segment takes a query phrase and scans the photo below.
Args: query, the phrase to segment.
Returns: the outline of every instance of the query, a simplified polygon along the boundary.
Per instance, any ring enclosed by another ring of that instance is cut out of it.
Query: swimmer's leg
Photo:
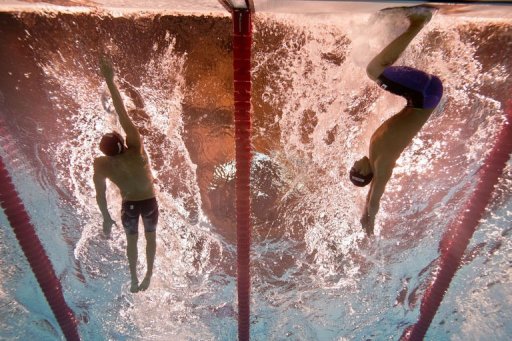
[[[141,291],[145,291],[149,287],[152,275],[154,262],[156,251],[156,232],[145,232],[146,244],[146,248],[147,270],[146,274],[138,289]]]
[[[127,255],[128,259],[131,278],[131,282],[130,291],[133,293],[139,291],[138,283],[137,270],[137,264],[138,252],[137,248],[138,234],[134,234],[126,233],[127,241]]]
[[[414,38],[421,30],[426,23],[432,18],[432,11],[425,9],[421,10],[412,10],[406,13],[406,14],[410,21],[410,25],[407,30],[389,44],[375,57],[372,60],[367,67],[367,73],[370,78],[375,81],[381,75],[385,68],[392,65],[400,56]]]

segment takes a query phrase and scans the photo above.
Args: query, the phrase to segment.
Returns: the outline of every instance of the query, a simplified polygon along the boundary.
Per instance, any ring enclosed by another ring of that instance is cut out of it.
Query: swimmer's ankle
[[[144,279],[149,278],[153,277],[152,276],[152,271],[148,271],[147,273],[146,271],[146,274],[144,278]]]
[[[135,293],[139,291],[139,286],[138,281],[136,278],[135,281],[132,279],[130,288],[130,292]]]
[[[145,276],[143,280],[139,286],[138,289],[140,291],[144,291],[148,289],[150,285],[151,281],[152,273],[148,272]]]

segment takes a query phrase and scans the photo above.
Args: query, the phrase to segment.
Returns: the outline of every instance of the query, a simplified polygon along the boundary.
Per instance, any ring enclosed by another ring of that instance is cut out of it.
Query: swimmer
[[[363,213],[360,222],[367,235],[373,235],[376,215],[379,209],[380,201],[391,175],[396,162],[402,152],[406,148],[428,119],[441,100],[443,89],[442,82],[438,77],[410,67],[402,66],[392,66],[413,39],[430,20],[435,8],[422,5],[418,6],[396,8],[382,11],[383,14],[399,11],[405,14],[409,21],[408,29],[383,49],[369,64],[366,71],[369,77],[385,90],[403,97],[407,100],[407,105],[399,112],[384,122],[373,134],[370,139],[369,154],[354,163],[349,175],[351,181],[355,186],[363,187],[371,183]]]
[[[153,179],[147,155],[144,149],[143,142],[138,130],[129,117],[118,89],[114,81],[114,71],[110,62],[102,58],[100,62],[100,70],[108,86],[119,121],[126,135],[126,146],[122,136],[117,132],[105,134],[100,141],[100,149],[105,155],[94,160],[94,182],[96,190],[96,199],[103,218],[103,233],[108,238],[115,223],[108,212],[106,197],[106,179],[110,180],[119,188],[122,198],[121,218],[127,239],[127,255],[131,277],[131,283],[130,292],[146,291],[150,284],[156,250],[156,229],[159,215],[157,202],[153,185]],[[137,264],[138,252],[137,248],[139,215],[141,215],[145,231],[147,267],[147,271],[143,281],[139,284],[137,274]]]

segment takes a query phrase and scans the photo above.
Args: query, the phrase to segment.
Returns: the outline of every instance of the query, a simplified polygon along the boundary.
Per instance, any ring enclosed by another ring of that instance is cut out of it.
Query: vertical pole
[[[250,190],[251,144],[251,117],[250,113],[251,105],[251,53],[252,33],[251,12],[247,9],[234,9],[232,13],[233,19],[233,50],[234,84],[235,134],[236,162],[236,210],[237,232],[237,278],[238,300],[238,327],[239,341],[248,341],[250,334],[250,258],[251,228],[250,213],[251,209]]]
[[[400,341],[414,341],[423,339],[459,266],[464,253],[485,211],[486,206],[490,200],[495,186],[504,169],[512,151],[512,100],[509,100],[505,108],[506,120],[491,152],[485,161],[480,173],[479,181],[475,190],[467,202],[465,208],[447,231],[454,231],[444,236],[441,242],[441,250],[439,271],[434,280],[427,289],[422,299],[420,310],[420,315],[416,323],[405,330]]]

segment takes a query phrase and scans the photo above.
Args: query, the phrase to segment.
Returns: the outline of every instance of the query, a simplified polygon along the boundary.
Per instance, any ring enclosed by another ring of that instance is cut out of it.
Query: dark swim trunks
[[[146,232],[155,232],[158,221],[158,204],[156,198],[149,199],[138,201],[129,201],[123,202],[122,207],[121,218],[124,229],[129,234],[138,234],[138,227],[139,217],[141,215],[144,226]]]
[[[413,68],[402,66],[396,67],[392,66],[386,68],[378,78],[377,83],[384,89],[394,94],[404,97],[407,101],[407,107],[429,109],[434,109],[440,101],[443,93],[443,88],[441,80],[435,76]]]

